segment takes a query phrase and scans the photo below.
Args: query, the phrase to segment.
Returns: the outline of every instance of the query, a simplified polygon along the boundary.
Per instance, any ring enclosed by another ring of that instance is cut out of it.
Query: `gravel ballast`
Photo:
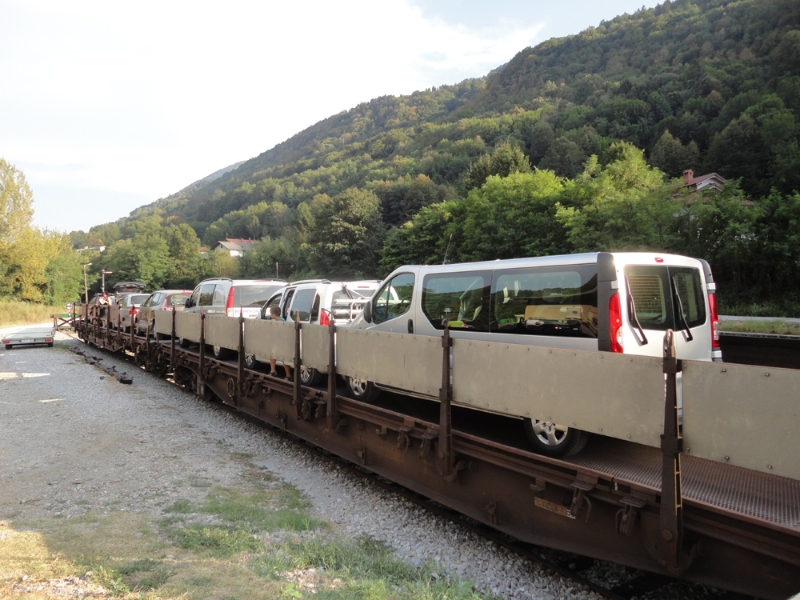
[[[5,433],[0,438],[0,519],[11,521],[60,516],[67,519],[90,513],[117,511],[148,512],[156,516],[179,499],[201,502],[211,485],[235,488],[244,478],[241,454],[252,455],[252,462],[302,491],[313,504],[312,515],[330,523],[337,532],[352,537],[367,535],[390,544],[398,556],[416,565],[432,559],[441,566],[441,577],[456,576],[473,581],[479,592],[520,599],[600,598],[596,594],[529,562],[374,485],[341,470],[257,424],[203,400],[124,361],[59,333],[56,348],[26,348],[0,351],[0,419]],[[101,359],[103,364],[128,373],[134,381],[126,386],[65,348],[76,346]]]

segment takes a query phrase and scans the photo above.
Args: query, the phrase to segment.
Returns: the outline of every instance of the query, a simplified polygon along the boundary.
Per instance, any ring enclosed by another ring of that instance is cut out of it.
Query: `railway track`
[[[510,418],[425,400],[427,407],[414,406],[407,396],[388,398],[385,402],[362,403],[343,396],[332,382],[325,391],[279,380],[236,363],[210,359],[201,316],[199,345],[180,349],[175,341],[158,343],[111,333],[98,322],[81,322],[82,341],[118,353],[131,351],[145,370],[163,377],[174,368],[173,378],[186,389],[209,399],[218,399],[231,411],[315,446],[315,451],[338,456],[348,471],[370,472],[375,481],[453,520],[540,564],[547,563],[552,571],[586,586],[606,598],[739,598],[755,596],[780,600],[797,591],[799,558],[796,537],[798,482],[715,462],[686,452],[679,500],[684,500],[686,525],[678,524],[680,556],[672,554],[671,496],[660,493],[671,482],[667,461],[672,445],[657,447],[602,434],[576,459],[556,460],[531,453],[526,445],[515,442],[517,420],[508,427],[490,420]],[[239,331],[239,356],[244,356],[243,327],[232,321],[210,319],[212,337]],[[326,360],[310,351],[311,366],[328,364],[328,372],[338,372],[332,342]],[[712,372],[734,373],[754,384],[763,372],[736,367]],[[560,367],[567,363],[581,370],[588,364],[576,354],[562,353]],[[307,364],[300,348],[300,327],[294,329],[294,364]],[[169,314],[158,330],[166,333],[172,316],[172,338],[176,339],[175,316]],[[304,335],[336,339],[323,328],[310,329]],[[792,380],[797,376],[786,371],[765,382]],[[458,413],[463,410],[479,418],[475,428]],[[759,503],[761,489],[771,490],[769,504]],[[744,594],[723,593],[703,586],[716,586]],[[583,390],[583,398],[595,392],[591,385]],[[552,350],[537,358],[548,361]],[[186,318],[177,323],[186,331]],[[609,360],[602,372],[616,364]],[[461,344],[461,352],[473,352]],[[649,387],[645,397],[655,396]]]
[[[372,472],[337,455],[316,446],[282,429],[273,426],[218,400],[213,402],[218,409],[265,429],[309,453],[366,482],[404,499],[438,517],[476,534],[500,547],[609,600],[626,600],[670,597],[675,597],[674,590],[676,586],[682,588],[680,597],[688,599],[699,598],[714,600],[741,600],[748,597],[733,593],[721,591],[673,578],[572,553],[559,551],[527,543],[496,531],[441,504]],[[88,360],[113,376],[117,374],[117,369],[102,364],[102,356],[94,356],[95,352],[77,351]],[[143,368],[136,364],[135,356],[126,352],[115,356],[128,362],[135,372],[143,371],[143,376],[151,376]],[[129,383],[132,377],[125,375],[122,383]]]

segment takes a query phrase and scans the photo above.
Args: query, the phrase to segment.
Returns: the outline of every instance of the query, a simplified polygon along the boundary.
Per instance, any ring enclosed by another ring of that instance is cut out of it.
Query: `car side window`
[[[373,323],[379,324],[402,315],[406,313],[410,309],[414,285],[414,275],[410,273],[403,273],[396,276],[382,287],[376,294],[373,300]]]
[[[217,284],[214,289],[213,296],[213,305],[217,306],[226,304],[226,298],[225,289],[223,285]]]
[[[286,292],[285,300],[283,306],[282,316],[284,319],[288,319],[288,313],[295,291],[294,289],[293,289]]]
[[[213,284],[205,284],[201,286],[199,297],[198,305],[203,306],[208,306],[212,305],[213,301],[213,297],[215,285]]]
[[[311,313],[314,300],[316,296],[316,289],[301,289],[295,295],[291,307],[291,314],[293,318],[301,322],[309,322],[311,318]]]

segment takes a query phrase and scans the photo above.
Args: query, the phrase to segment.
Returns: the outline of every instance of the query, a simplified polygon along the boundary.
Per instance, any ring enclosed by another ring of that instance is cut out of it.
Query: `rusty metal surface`
[[[453,346],[453,371],[454,401],[469,406],[515,415],[556,422],[584,430],[658,447],[663,429],[664,379],[661,362],[658,358],[455,339]]]
[[[685,362],[683,376],[683,434],[686,451],[690,455],[800,480],[800,400],[800,371],[794,370],[731,364]]]
[[[176,379],[208,397],[210,389],[226,403],[376,472],[499,530],[529,542],[592,556],[660,573],[664,572],[662,534],[659,522],[662,451],[596,435],[583,452],[569,461],[547,458],[471,435],[452,431],[452,469],[442,462],[442,431],[439,424],[336,396],[336,417],[331,422],[326,412],[331,404],[324,391],[303,387],[297,390],[289,383],[221,361],[175,348]],[[694,581],[760,597],[785,598],[800,589],[800,532],[796,519],[799,482],[682,455],[681,460],[686,527],[684,551],[703,549],[681,576]],[[147,369],[163,375],[170,358],[170,342],[145,344],[145,339],[109,334],[93,324],[83,333],[93,341],[114,340],[148,352]],[[438,355],[439,387],[445,381],[441,339],[435,337],[432,355]],[[633,505],[634,509],[624,528],[620,528],[620,515]],[[284,324],[293,337],[292,324]]]
[[[389,386],[402,388],[412,392],[438,398],[441,381],[441,338],[361,330],[354,330],[343,327],[337,330],[337,370],[342,375],[365,379]]]
[[[303,365],[317,369],[320,373],[327,373],[328,369],[329,347],[329,327],[312,324],[304,324],[302,327],[301,340],[302,338],[302,357]]]
[[[280,321],[253,319],[245,319],[244,324],[244,339],[245,353],[255,355],[256,359],[262,362],[269,362],[270,358],[274,358],[292,366],[294,365],[294,324]]]
[[[683,471],[683,496],[687,503],[700,503],[712,509],[771,523],[784,529],[800,532],[800,481],[744,469],[730,465],[683,455],[681,460]],[[630,446],[618,440],[594,438],[583,452],[564,461],[611,476],[620,483],[634,483],[660,492],[662,452],[654,448]]]
[[[232,350],[237,350],[239,342],[239,322],[238,318],[230,318],[226,316],[214,315],[207,315],[205,322],[205,341],[208,346],[217,346]]]

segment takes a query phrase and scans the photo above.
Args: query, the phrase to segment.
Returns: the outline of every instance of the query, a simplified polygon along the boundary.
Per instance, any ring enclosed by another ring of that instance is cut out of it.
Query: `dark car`
[[[135,321],[135,330],[137,335],[143,335],[148,327],[148,319],[150,319],[150,328],[148,334],[152,334],[156,320],[152,311],[161,310],[183,311],[186,301],[193,293],[189,290],[159,290],[152,293],[142,304],[138,309]]]

